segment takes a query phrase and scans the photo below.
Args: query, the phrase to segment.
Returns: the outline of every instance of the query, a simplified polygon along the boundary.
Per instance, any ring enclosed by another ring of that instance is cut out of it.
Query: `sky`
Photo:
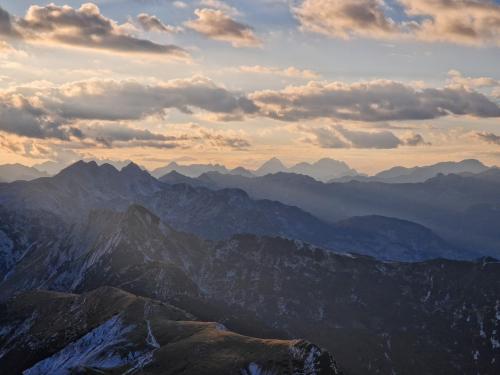
[[[0,0],[0,163],[35,165],[49,161],[64,165],[80,159],[131,160],[151,169],[175,160],[182,163],[217,163],[254,168],[275,155],[288,164],[328,157],[344,161],[359,171],[370,174],[395,165],[412,166],[474,157],[489,165],[500,165],[500,1],[480,0],[188,0],[139,0],[67,1]]]

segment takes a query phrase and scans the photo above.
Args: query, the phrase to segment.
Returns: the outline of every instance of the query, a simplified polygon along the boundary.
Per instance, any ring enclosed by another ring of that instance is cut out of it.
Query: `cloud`
[[[463,44],[480,45],[500,45],[500,5],[493,1],[485,0],[458,0],[454,1],[446,0],[400,0],[407,14],[412,17],[418,17],[423,19],[417,23],[415,30],[415,37],[420,40],[434,42],[450,42]]]
[[[128,32],[127,28],[119,25],[114,21],[102,15],[98,7],[91,3],[85,3],[78,9],[67,6],[59,6],[52,4],[45,6],[31,5],[24,18],[13,18],[4,10],[0,8],[0,36],[21,39],[33,43],[47,43],[75,47],[79,47],[121,53],[134,53],[156,55],[165,55],[184,58],[188,56],[187,52],[178,46],[158,44],[148,40],[138,38]]]
[[[404,144],[408,146],[418,146],[422,145],[423,146],[428,146],[432,144],[430,143],[425,141],[422,135],[420,134],[415,134],[411,136],[404,140]]]
[[[287,68],[283,68],[269,67],[258,65],[252,66],[240,66],[238,69],[239,71],[244,73],[261,74],[267,74],[293,78],[316,79],[320,77],[318,73],[310,70],[304,70],[291,66]]]
[[[235,8],[222,1],[218,0],[201,0],[200,5],[207,8],[212,8],[220,10],[228,14],[235,16],[241,15],[241,13]]]
[[[78,135],[78,131],[70,126],[66,126],[56,118],[50,115],[44,108],[37,105],[32,101],[22,95],[12,94],[2,94],[0,97],[0,131],[26,137],[43,139],[48,138],[55,138],[63,140],[69,140],[71,136]]]
[[[146,13],[142,13],[137,16],[137,21],[142,28],[147,32],[152,31],[167,33],[174,33],[178,31],[178,28],[168,25],[164,24],[159,18],[153,15],[150,15]]]
[[[121,143],[128,144],[133,141],[136,142],[153,142],[155,145],[178,140],[174,137],[169,137],[162,134],[154,133],[148,130],[133,128],[125,124],[113,123],[112,124],[102,125],[82,125],[78,127],[84,137],[95,140],[98,143],[108,147],[116,146],[117,143]]]
[[[476,135],[481,141],[492,144],[499,145],[500,145],[500,136],[495,134],[486,132],[481,132],[483,133],[476,133]]]
[[[261,110],[261,114],[278,120],[295,122],[303,120],[323,118],[369,122],[432,119],[450,115],[468,115],[478,117],[500,117],[500,106],[481,93],[463,88],[427,88],[419,89],[407,84],[388,80],[376,80],[365,82],[348,84],[340,82],[310,82],[306,85],[300,86],[291,86],[279,91],[268,90],[255,92],[249,96]]]
[[[351,143],[351,147],[357,148],[376,149],[392,149],[397,147],[402,144],[401,140],[395,136],[392,132],[388,131],[371,132],[357,131],[350,130],[340,126],[335,127],[339,133],[347,139]]]
[[[385,15],[384,2],[377,0],[305,0],[297,7],[293,9],[294,13],[304,30],[310,31],[337,38],[348,39],[354,36],[359,36],[373,38],[387,38],[392,37],[400,32],[398,26],[394,21]]]
[[[251,147],[251,143],[247,140],[241,137],[225,135],[204,129],[199,129],[201,135],[200,139],[206,140],[213,146],[219,148],[228,148],[234,150],[240,150],[240,151],[249,149]]]
[[[21,36],[17,31],[14,26],[14,24],[11,15],[1,7],[0,8],[0,35],[7,36],[5,37],[17,38]]]
[[[301,125],[294,128],[307,136],[302,141],[313,144],[322,148],[329,149],[354,148],[359,149],[393,149],[402,146],[413,146],[428,145],[420,134],[416,134],[406,139],[400,139],[393,133],[389,131],[371,131],[371,132],[348,129],[341,125],[314,127]]]
[[[244,96],[233,93],[217,85],[212,81],[203,77],[194,77],[189,79],[182,79],[159,82],[155,84],[146,84],[135,81],[92,80],[73,83],[64,85],[54,90],[48,98],[43,99],[48,107],[65,118],[70,119],[128,120],[140,119],[150,115],[162,115],[166,109],[174,108],[186,114],[192,114],[195,108],[214,113],[231,115],[248,114],[254,113],[258,110],[254,104]]]
[[[299,126],[298,129],[299,131],[308,135],[307,137],[302,140],[306,143],[310,143],[325,149],[333,149],[350,148],[351,146],[348,142],[344,141],[337,131],[335,127],[311,127]]]
[[[232,46],[237,48],[246,47],[258,47],[262,45],[262,41],[255,35],[252,28],[247,25],[234,20],[221,10],[209,9],[205,8],[203,9],[196,9],[195,14],[198,18],[195,20],[186,21],[185,25],[189,28],[207,37],[212,39],[231,43]]]
[[[55,86],[22,86],[0,92],[0,131],[30,138],[45,139],[56,139],[67,141],[74,139],[92,139],[104,145],[111,145],[115,142],[137,142],[154,141],[165,142],[173,140],[146,130],[138,130],[119,124],[120,121],[128,121],[139,120],[152,115],[163,115],[166,110],[175,108],[185,113],[192,113],[195,109],[225,115],[241,116],[254,113],[258,110],[252,102],[245,97],[231,92],[202,77],[195,77],[190,79],[166,81],[153,84],[146,84],[134,81],[90,80]],[[89,126],[88,121],[99,121],[116,122],[113,126]],[[236,145],[238,140],[228,140]]]
[[[456,70],[450,70],[448,73],[448,84],[452,87],[463,87],[471,89],[485,88],[500,87],[500,81],[489,77],[466,77],[460,72]]]
[[[292,9],[303,30],[319,33],[330,37],[347,39],[353,37],[358,37],[382,39],[399,39],[403,38],[427,42],[445,42],[469,45],[500,45],[500,5],[489,0],[398,0],[397,4],[402,10],[402,16],[400,20],[395,21],[388,14],[394,10],[390,1],[384,0],[304,0]]]
[[[181,1],[174,1],[173,4],[174,7],[180,9],[184,9],[188,7],[188,6],[185,2]]]

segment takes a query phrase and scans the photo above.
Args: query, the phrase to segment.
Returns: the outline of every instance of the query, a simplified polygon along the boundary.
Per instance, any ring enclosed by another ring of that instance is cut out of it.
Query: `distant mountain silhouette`
[[[0,183],[5,182],[10,182],[22,180],[27,181],[42,177],[46,177],[49,175],[35,168],[31,167],[27,167],[23,165],[19,164],[6,164],[4,165],[0,165]]]
[[[282,172],[289,172],[307,175],[319,180],[325,181],[346,176],[358,175],[356,171],[343,162],[332,159],[325,158],[311,164],[305,162],[299,163],[289,168],[284,165],[278,158],[272,158],[260,166],[257,170],[253,171],[242,167],[238,167],[231,169],[219,164],[203,164],[181,165],[173,162],[164,167],[153,170],[151,173],[154,177],[160,178],[174,171],[186,176],[195,178],[205,173],[216,172],[223,174],[237,175],[246,177],[261,176]]]
[[[375,175],[370,177],[366,176],[348,176],[330,180],[330,182],[347,182],[352,180],[363,181],[370,181],[390,183],[414,183],[423,182],[440,174],[476,174],[488,170],[488,167],[483,164],[479,161],[474,159],[468,159],[458,162],[443,162],[428,166],[424,166],[411,168],[399,167],[394,167],[384,171],[380,172]]]

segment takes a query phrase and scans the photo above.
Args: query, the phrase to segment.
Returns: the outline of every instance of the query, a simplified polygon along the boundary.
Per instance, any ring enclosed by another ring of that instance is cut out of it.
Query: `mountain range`
[[[455,246],[493,256],[500,257],[500,234],[496,224],[500,219],[500,170],[493,168],[477,174],[461,174],[439,175],[422,183],[390,183],[353,181],[346,183],[323,183],[303,175],[284,173],[251,178],[210,173],[205,174],[196,179],[195,184],[209,187],[213,189],[236,188],[246,191],[251,198],[276,200],[288,205],[296,206],[324,221],[332,224],[352,217],[377,215],[409,221],[427,227],[448,242]]]
[[[183,165],[173,162],[164,167],[158,168],[150,172],[153,177],[160,178],[172,172],[176,172],[188,177],[196,178],[205,173],[216,172],[223,174],[236,175],[247,177],[263,176],[282,172],[306,175],[323,182],[347,182],[355,180],[364,182],[373,181],[391,183],[414,183],[423,182],[440,174],[477,174],[485,171],[489,168],[477,160],[471,159],[455,162],[443,162],[432,165],[411,168],[399,167],[394,167],[371,176],[359,173],[344,162],[329,158],[324,158],[312,163],[302,162],[287,168],[278,158],[273,158],[262,164],[257,170],[250,170],[241,166],[231,169],[219,164],[197,164]],[[60,163],[49,161],[32,167],[26,167],[20,164],[0,166],[0,182],[11,182],[17,180],[28,180],[58,174],[63,168]],[[118,169],[122,169],[132,161],[97,160],[98,165],[109,164]]]
[[[329,182],[348,182],[353,180],[365,182],[369,181],[391,183],[415,183],[424,182],[438,175],[459,174],[477,174],[487,171],[489,168],[476,159],[467,159],[459,162],[443,162],[432,165],[407,168],[398,166],[378,173],[373,176],[344,176],[340,178],[330,180]]]
[[[240,234],[226,240],[212,241],[175,230],[142,206],[132,205],[123,212],[104,209],[92,210],[85,222],[72,223],[45,212],[34,213],[10,212],[10,226],[2,226],[4,243],[15,243],[22,254],[5,269],[0,288],[0,299],[6,302],[0,307],[0,370],[38,374],[72,371],[78,373],[122,373],[129,370],[148,374],[165,373],[306,374],[338,374],[332,352],[344,374],[456,374],[471,373],[494,374],[499,371],[500,293],[500,262],[486,258],[473,262],[438,260],[416,263],[382,262],[369,257],[338,254],[294,240]]]
[[[39,210],[49,212],[72,222],[84,221],[92,209],[103,208],[124,211],[130,204],[137,203],[149,209],[174,228],[192,233],[213,240],[226,239],[236,234],[250,233],[260,235],[278,236],[300,240],[340,252],[357,253],[374,256],[380,259],[414,261],[444,257],[459,259],[470,259],[481,256],[482,252],[464,251],[458,246],[452,246],[430,230],[421,225],[388,217],[383,218],[375,216],[353,219],[349,222],[335,223],[320,219],[297,207],[284,204],[276,200],[253,199],[242,189],[211,189],[190,183],[195,180],[173,172],[167,176],[181,181],[157,180],[135,164],[130,164],[120,171],[108,164],[100,166],[93,162],[78,162],[51,178],[42,178],[34,181],[0,185],[0,205],[12,210]],[[369,222],[373,222],[374,229],[370,230]],[[378,226],[385,226],[385,230],[379,230]]]
[[[19,164],[5,164],[0,166],[0,183],[6,183],[21,180],[25,180],[27,181],[42,177],[46,177],[49,175],[35,168],[31,167],[27,167],[23,165]]]

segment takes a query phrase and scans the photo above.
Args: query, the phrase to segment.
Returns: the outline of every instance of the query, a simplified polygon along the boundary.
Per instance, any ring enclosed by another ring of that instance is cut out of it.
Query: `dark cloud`
[[[307,135],[304,141],[326,149],[347,148],[372,149],[393,149],[402,146],[410,146],[429,145],[419,133],[406,139],[400,139],[393,133],[389,131],[379,131],[371,132],[348,129],[341,125],[317,127],[311,127],[302,125],[297,127],[297,130]]]
[[[476,133],[476,136],[481,140],[487,143],[498,145],[500,145],[500,136],[495,134],[486,132],[481,132],[483,133]]]
[[[188,21],[184,24],[189,28],[212,39],[223,41],[231,43],[235,47],[257,47],[262,44],[261,40],[255,35],[252,28],[245,24],[235,21],[221,10],[209,9],[195,9],[195,14],[198,18],[195,20]]]
[[[169,25],[164,24],[158,17],[144,13],[142,13],[137,16],[137,21],[142,28],[146,31],[152,31],[168,33],[172,33],[176,32],[176,28]]]
[[[422,135],[420,134],[415,134],[410,137],[404,140],[404,144],[408,146],[420,146],[431,145],[431,143],[425,141]]]
[[[338,82],[326,83],[312,82],[304,86],[289,87],[280,91],[267,90],[253,93],[250,97],[260,108],[263,115],[276,119],[286,121],[297,121],[309,119],[328,118],[347,120],[371,122],[405,120],[415,120],[432,119],[449,115],[470,115],[478,117],[500,117],[500,106],[481,93],[461,87],[437,89],[433,88],[417,89],[413,87],[399,82],[381,80],[368,82],[349,84]]]
[[[396,148],[402,144],[402,141],[391,132],[387,131],[373,132],[355,131],[347,129],[341,126],[339,126],[335,129],[351,143],[351,147],[355,148],[376,149],[391,149]]]
[[[14,28],[14,24],[13,26],[11,15],[6,11],[2,8],[0,6],[0,35],[2,35],[8,37],[16,37],[14,38],[20,37],[20,35]]]
[[[4,10],[0,8],[0,35],[19,38],[35,43],[48,42],[57,44],[126,53],[136,53],[160,55],[170,55],[180,57],[186,57],[188,53],[178,46],[158,44],[148,40],[138,38],[130,34],[127,29],[101,14],[99,9],[95,4],[87,3],[82,5],[78,10],[68,6],[59,6],[52,4],[45,6],[34,5],[29,8],[24,18],[13,18]]]

